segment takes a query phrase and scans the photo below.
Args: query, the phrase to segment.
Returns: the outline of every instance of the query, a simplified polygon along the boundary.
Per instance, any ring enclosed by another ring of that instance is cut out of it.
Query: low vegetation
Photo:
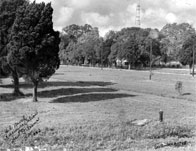
[[[26,118],[22,118],[18,123],[25,123],[20,130],[24,130],[19,137],[15,138],[11,135],[7,138],[11,131],[16,131],[20,131],[16,130],[17,124],[15,126],[12,130],[10,129],[3,132],[3,138],[4,142],[0,142],[3,146],[8,145],[8,141],[17,142],[10,145],[13,147],[25,146],[24,145],[52,147],[58,146],[63,147],[69,150],[124,150],[132,148],[140,149],[144,149],[146,148],[151,149],[155,148],[155,149],[164,147],[168,146],[175,147],[180,147],[184,146],[193,145],[192,137],[194,136],[194,127],[189,125],[184,124],[171,121],[161,122],[156,121],[152,121],[144,126],[138,126],[133,124],[132,121],[126,121],[118,123],[113,123],[85,125],[79,125],[63,127],[47,127],[42,129],[38,131],[35,130],[30,132],[32,137],[27,136],[27,130],[23,127],[28,127],[27,124],[36,115],[31,115],[29,120],[23,120]],[[38,123],[35,122],[32,126],[32,127]]]

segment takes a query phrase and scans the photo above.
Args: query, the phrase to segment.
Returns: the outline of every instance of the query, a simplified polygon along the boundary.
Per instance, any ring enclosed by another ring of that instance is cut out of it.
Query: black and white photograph
[[[0,151],[196,151],[196,38],[196,0],[0,0]]]

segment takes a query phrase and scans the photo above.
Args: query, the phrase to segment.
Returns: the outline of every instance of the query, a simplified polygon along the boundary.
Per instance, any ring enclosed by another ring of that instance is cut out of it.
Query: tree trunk
[[[34,85],[33,88],[33,102],[38,102],[37,97],[37,93],[38,81],[34,81],[33,84]]]
[[[189,64],[190,73],[191,75],[192,64]]]
[[[13,82],[14,86],[14,90],[13,95],[16,96],[23,96],[24,95],[19,89],[19,79],[18,75],[16,71],[12,71]]]

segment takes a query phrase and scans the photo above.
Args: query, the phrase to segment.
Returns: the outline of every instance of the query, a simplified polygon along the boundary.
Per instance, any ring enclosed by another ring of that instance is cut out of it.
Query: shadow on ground
[[[40,83],[38,87],[41,88],[50,87],[65,86],[78,86],[82,87],[93,86],[105,86],[111,85],[115,84],[111,82],[93,81],[79,81],[73,82],[69,81],[71,82],[67,81],[68,82],[62,81],[47,81],[49,82],[44,82]],[[32,84],[23,82],[20,82],[20,88],[32,88],[33,86]],[[13,84],[10,84],[6,85],[0,85],[0,87],[5,88],[14,88]]]
[[[0,94],[0,102],[7,102],[17,100],[15,99],[25,98],[25,96],[14,96],[13,93],[2,93],[4,94]]]
[[[38,96],[43,98],[50,97],[56,97],[66,95],[72,95],[81,93],[85,93],[100,92],[114,92],[118,91],[116,89],[108,88],[62,88],[60,89],[50,90],[38,92]],[[30,95],[32,94],[27,94],[27,96]]]
[[[191,93],[183,93],[182,96],[192,95],[191,94]]]
[[[62,89],[58,89],[45,91],[38,92],[38,99],[41,98],[48,98],[59,97],[61,98],[55,99],[49,103],[59,103],[76,102],[83,102],[98,101],[111,99],[129,97],[134,97],[137,95],[131,95],[119,93],[109,93],[111,92],[115,92],[119,91],[111,88],[60,88]],[[5,93],[0,95],[0,102],[4,102],[13,101],[17,99],[28,97],[32,96],[33,95],[29,93],[24,96],[18,97],[13,96],[11,93]],[[64,97],[61,97],[62,95]],[[88,94],[89,93],[91,94]]]
[[[111,99],[121,98],[130,97],[134,97],[137,95],[133,95],[118,93],[97,93],[92,94],[86,94],[71,96],[63,97],[56,99],[55,99],[49,103],[62,103],[77,102],[82,102],[80,103],[88,102],[101,101]]]
[[[116,92],[117,90],[115,89],[103,87],[97,88],[86,88],[86,86],[106,86],[111,84],[113,83],[107,82],[91,82],[88,81],[84,82],[80,81],[78,82],[46,82],[41,84],[41,87],[38,88],[38,98],[47,98],[63,96],[70,95],[80,94],[98,92]],[[12,95],[14,94],[10,93],[5,93],[1,94],[0,92],[0,102],[4,102],[13,101],[17,99],[28,97],[32,96],[32,93],[25,94],[25,96],[23,96],[17,97]],[[69,86],[81,86],[81,88],[61,88],[48,90],[44,90],[40,91],[39,88],[41,88],[53,86]],[[32,86],[27,84],[21,86],[24,88],[23,86],[28,87]],[[7,85],[8,87],[10,86],[8,85]],[[44,87],[43,85],[44,83]]]

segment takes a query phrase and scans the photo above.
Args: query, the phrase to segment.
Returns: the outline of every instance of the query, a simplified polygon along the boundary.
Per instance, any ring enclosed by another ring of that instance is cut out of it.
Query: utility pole
[[[158,32],[158,31],[152,29],[149,34],[149,38],[151,39],[150,46],[150,71],[149,80],[151,80],[152,74],[152,51],[153,47],[152,49],[153,45],[153,39],[157,39],[159,35]]]
[[[103,70],[103,58],[102,60],[103,53],[102,55],[103,51],[103,47],[101,47],[101,70]]]
[[[195,57],[194,44],[193,45],[193,68],[192,75],[194,78],[194,73],[195,61],[194,62]]]
[[[151,38],[150,51],[150,71],[149,80],[151,80],[152,74],[152,44],[153,40]]]

